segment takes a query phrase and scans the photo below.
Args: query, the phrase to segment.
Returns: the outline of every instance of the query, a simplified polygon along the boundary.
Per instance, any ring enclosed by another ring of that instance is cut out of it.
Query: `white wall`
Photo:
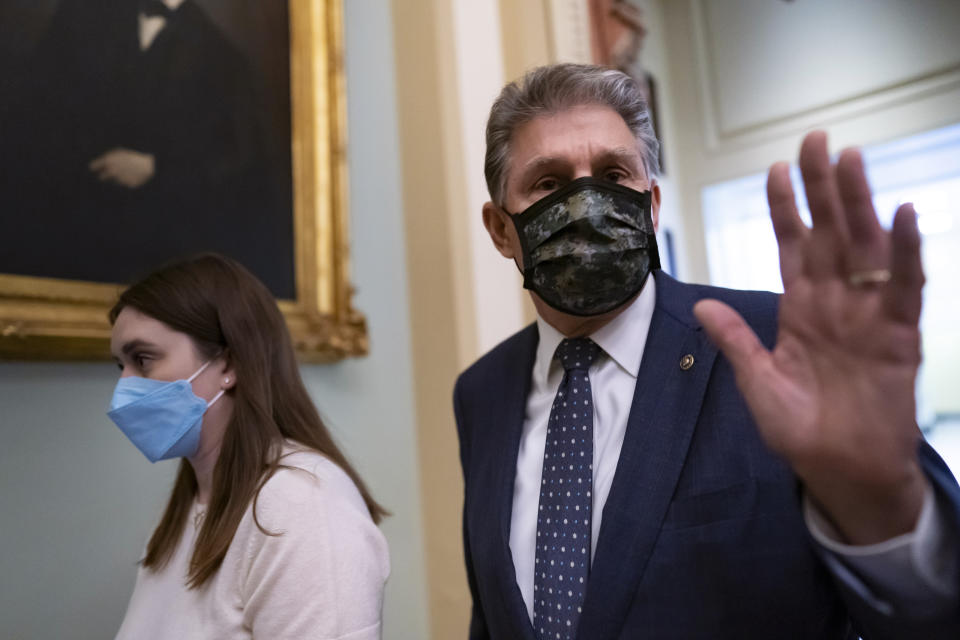
[[[834,151],[844,146],[873,144],[960,121],[960,42],[955,33],[960,20],[960,4],[953,0],[866,0],[782,2],[771,0],[656,0],[663,20],[672,126],[666,133],[668,159],[686,229],[685,254],[690,267],[684,278],[705,283],[708,277],[700,207],[701,189],[708,184],[762,171],[778,160],[795,160],[803,134],[815,128],[827,129]]]
[[[372,353],[367,358],[350,360],[334,365],[302,367],[303,378],[325,418],[376,496],[394,514],[382,525],[391,547],[392,574],[386,593],[384,640],[417,640],[428,637],[423,538],[412,375],[408,296],[398,138],[391,9],[390,0],[345,0],[347,91],[348,95],[352,278],[357,290],[355,305],[367,315]]]
[[[108,363],[60,364],[0,363],[0,584],[0,636],[6,640],[113,637],[123,615],[135,575],[135,563],[166,498],[175,463],[149,464],[104,416],[118,372]],[[378,499],[394,513],[382,526],[390,543],[393,569],[386,595],[384,640],[428,638],[417,458],[411,378],[409,325],[397,138],[390,3],[386,0],[347,0],[345,4],[348,88],[353,278],[358,290],[356,306],[368,315],[372,348],[370,357],[329,366],[303,367],[304,380],[323,414]]]
[[[367,315],[371,346],[371,355],[330,366],[303,367],[304,380],[329,424],[371,486],[376,497],[394,514],[382,525],[391,547],[392,574],[386,593],[384,640],[414,640],[428,637],[422,520],[413,392],[407,281],[399,156],[391,8],[389,0],[345,0],[347,92],[348,96],[352,279],[357,289],[355,305]]]
[[[640,62],[640,67],[653,78],[655,85],[655,114],[658,119],[656,125],[657,133],[661,139],[663,164],[658,181],[661,191],[661,206],[659,216],[658,241],[663,268],[669,269],[666,256],[666,231],[672,235],[674,253],[672,257],[676,267],[674,276],[684,280],[689,278],[690,271],[686,252],[681,249],[686,246],[686,229],[678,189],[677,175],[682,172],[682,164],[676,153],[676,144],[678,123],[675,112],[669,64],[668,39],[661,5],[655,0],[641,0],[634,3],[642,9],[648,31],[644,39]]]
[[[110,638],[116,632],[132,588],[137,562],[149,531],[163,505],[176,463],[150,465],[107,419],[105,413],[118,372],[112,364],[20,364],[0,363],[0,549],[0,636],[14,640],[40,640],[71,637]]]

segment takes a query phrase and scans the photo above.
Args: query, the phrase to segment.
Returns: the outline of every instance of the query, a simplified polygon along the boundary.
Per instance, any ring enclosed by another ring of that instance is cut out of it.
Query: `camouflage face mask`
[[[641,290],[651,270],[661,268],[651,213],[651,191],[641,192],[607,181],[586,177],[576,180],[536,202],[520,214],[511,215],[522,245],[524,288],[534,291],[550,306],[564,313],[580,316],[599,315],[619,307]]]

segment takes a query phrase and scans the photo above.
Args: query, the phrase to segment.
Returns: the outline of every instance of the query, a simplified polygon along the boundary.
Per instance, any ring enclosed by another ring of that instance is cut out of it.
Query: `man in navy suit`
[[[654,233],[661,196],[656,180],[658,144],[637,86],[623,73],[583,65],[556,65],[535,69],[500,93],[487,122],[486,178],[492,199],[483,208],[483,220],[497,250],[520,267],[538,314],[537,322],[504,341],[461,375],[453,392],[465,482],[464,545],[473,606],[469,637],[511,640],[675,638],[960,638],[960,489],[942,461],[923,441],[915,422],[914,380],[920,360],[918,324],[923,280],[915,215],[910,204],[900,208],[890,233],[877,224],[859,152],[847,149],[832,166],[824,133],[809,134],[801,147],[800,165],[814,223],[809,230],[798,216],[786,163],[769,170],[768,195],[780,252],[784,296],[682,284],[660,271]]]

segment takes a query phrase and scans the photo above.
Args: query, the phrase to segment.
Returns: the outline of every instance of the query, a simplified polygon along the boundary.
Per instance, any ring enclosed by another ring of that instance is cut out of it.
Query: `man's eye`
[[[557,189],[559,185],[558,181],[554,178],[544,178],[535,183],[534,189],[538,191],[553,191]]]
[[[613,182],[617,183],[623,181],[627,176],[623,171],[619,170],[609,170],[603,175],[604,179]]]

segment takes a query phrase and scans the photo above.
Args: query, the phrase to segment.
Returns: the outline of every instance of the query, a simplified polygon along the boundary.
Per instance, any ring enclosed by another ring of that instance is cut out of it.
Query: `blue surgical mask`
[[[187,379],[169,382],[137,377],[121,378],[117,383],[107,415],[146,457],[152,462],[168,459],[193,456],[198,451],[203,414],[224,394],[222,389],[209,403],[193,393],[191,382],[210,365],[209,361]]]

